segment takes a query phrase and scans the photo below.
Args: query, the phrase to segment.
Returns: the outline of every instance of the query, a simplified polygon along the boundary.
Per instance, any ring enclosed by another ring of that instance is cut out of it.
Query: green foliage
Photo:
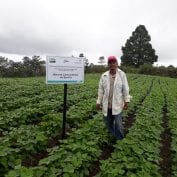
[[[148,76],[149,73],[153,73],[153,69],[152,65],[148,64],[143,64],[145,65],[141,65],[139,69],[139,74],[147,74]]]
[[[88,73],[101,73],[105,72],[108,68],[106,66],[102,65],[90,65],[89,67],[85,69],[85,72]]]
[[[33,170],[26,168],[27,167],[16,166],[16,170],[15,171],[11,171],[4,177],[33,177]]]
[[[125,73],[129,73],[138,74],[139,73],[139,69],[131,66],[122,66],[121,64],[120,69],[122,69]]]
[[[63,97],[63,87],[55,85],[45,86],[44,78],[21,78],[16,79],[8,78],[0,78],[0,89],[1,93],[0,98],[0,138],[1,142],[0,147],[0,175],[8,177],[54,177],[59,176],[72,177],[89,176],[90,168],[99,159],[102,152],[102,146],[106,143],[110,143],[110,137],[105,128],[102,119],[102,112],[98,113],[95,107],[95,102],[100,74],[87,74],[85,77],[85,83],[81,85],[69,85],[68,91],[67,126],[71,130],[67,132],[67,138],[63,140],[57,139],[59,143],[55,146],[49,148],[47,145],[49,140],[56,136],[61,129],[62,123],[62,118],[61,114]],[[161,141],[160,135],[163,130],[162,123],[164,100],[166,94],[167,114],[169,118],[169,128],[171,129],[172,137],[171,152],[172,156],[172,176],[176,176],[177,166],[177,121],[176,117],[177,113],[176,109],[177,105],[177,84],[176,79],[170,78],[136,74],[127,74],[130,88],[130,93],[133,97],[126,112],[124,112],[124,119],[136,109],[136,120],[126,135],[126,138],[121,141],[117,141],[109,158],[100,162],[101,171],[95,176],[100,177],[121,176],[140,177],[160,176],[159,166]],[[39,152],[47,150],[47,157],[42,158],[39,164],[34,167],[24,167],[23,160],[27,158],[31,159],[34,158],[33,153]],[[149,66],[144,65],[144,70],[149,72]]]
[[[127,73],[141,74],[152,75],[161,76],[165,76],[175,78],[177,78],[177,68],[176,68],[173,66],[167,66],[169,67],[161,66],[153,66],[150,64],[144,64],[142,65],[138,68],[130,66],[121,66],[120,68]]]
[[[155,54],[155,50],[151,47],[153,46],[149,43],[151,39],[151,38],[146,29],[144,25],[139,25],[132,34],[132,35],[126,42],[125,47],[122,47],[122,50],[123,54],[121,57],[122,65],[129,66],[133,66],[138,67],[144,64],[152,64],[157,61],[158,56],[156,55]]]

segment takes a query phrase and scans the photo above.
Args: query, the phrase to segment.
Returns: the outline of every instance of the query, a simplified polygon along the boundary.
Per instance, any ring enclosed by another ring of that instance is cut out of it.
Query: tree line
[[[122,56],[120,57],[121,61],[121,67],[127,72],[133,73],[148,74],[160,75],[164,76],[177,77],[177,68],[173,67],[172,65],[166,68],[164,67],[153,67],[153,64],[158,61],[158,56],[155,50],[152,46],[150,42],[151,38],[145,26],[140,24],[132,33],[132,34],[126,42],[125,45],[121,47],[122,52]],[[35,55],[30,58],[26,56],[22,59],[22,62],[15,62],[4,57],[0,57],[0,77],[24,77],[41,76],[45,76],[45,63],[39,56],[35,56]],[[82,52],[77,56],[83,58],[85,65],[85,72],[97,72],[104,71],[106,62],[104,56],[99,57],[98,60],[99,65],[89,64],[89,61]]]
[[[41,76],[45,76],[46,71],[45,70],[45,61],[44,61],[39,57],[41,56],[33,56],[32,58],[26,57],[23,58],[21,62],[15,62],[4,57],[0,57],[0,77],[28,77]],[[119,67],[127,73],[133,73],[142,74],[155,75],[172,77],[176,78],[177,76],[177,68],[171,65],[167,67],[161,66],[153,66],[150,64],[144,64],[139,67],[135,67],[122,65]],[[104,65],[95,65],[91,64],[89,65],[85,65],[85,72],[88,73],[101,73],[107,70],[106,66]]]
[[[38,56],[35,55],[31,57],[32,58],[26,56],[24,57],[23,57],[22,61],[18,62],[16,62],[7,58],[0,56],[0,77],[27,77],[40,76],[44,76],[45,74],[45,61],[44,61]]]

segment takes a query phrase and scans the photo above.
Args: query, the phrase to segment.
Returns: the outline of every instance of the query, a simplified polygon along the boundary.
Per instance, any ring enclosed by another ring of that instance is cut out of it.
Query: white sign
[[[49,84],[53,84],[78,83],[83,83],[84,81],[84,62],[82,58],[70,57],[51,56],[47,56],[46,67],[46,83]]]

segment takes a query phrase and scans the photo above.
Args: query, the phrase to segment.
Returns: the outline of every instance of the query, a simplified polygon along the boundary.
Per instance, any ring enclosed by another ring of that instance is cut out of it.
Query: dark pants
[[[119,140],[123,139],[124,138],[124,134],[123,130],[124,128],[122,122],[122,113],[121,113],[117,115],[112,115],[112,109],[108,109],[108,113],[107,116],[104,116],[104,121],[106,126],[110,133],[114,136]]]

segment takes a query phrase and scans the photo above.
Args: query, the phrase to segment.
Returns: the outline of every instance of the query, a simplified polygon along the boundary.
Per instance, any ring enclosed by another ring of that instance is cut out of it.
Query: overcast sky
[[[138,25],[145,25],[145,26],[151,37],[151,41],[152,47],[156,50],[156,54],[159,56],[158,60],[159,65],[165,65],[167,66],[171,64],[177,67],[177,0],[0,0],[0,55],[15,60],[21,60],[23,56],[41,55],[44,60],[46,55],[72,56],[71,55],[77,56],[83,52],[90,62],[97,63],[99,56],[105,56],[114,55],[118,57],[122,56],[121,46],[124,46],[127,40]]]

